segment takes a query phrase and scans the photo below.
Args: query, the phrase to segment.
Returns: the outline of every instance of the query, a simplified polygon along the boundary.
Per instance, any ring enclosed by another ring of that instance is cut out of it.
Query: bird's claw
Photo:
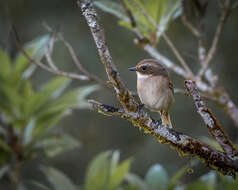
[[[159,124],[157,125],[161,125],[162,123],[162,119],[160,117],[156,122]]]

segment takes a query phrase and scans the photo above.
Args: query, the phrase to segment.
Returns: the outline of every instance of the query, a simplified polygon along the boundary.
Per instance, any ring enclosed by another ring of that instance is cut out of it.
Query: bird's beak
[[[131,71],[136,71],[137,70],[136,67],[132,67],[127,70]]]

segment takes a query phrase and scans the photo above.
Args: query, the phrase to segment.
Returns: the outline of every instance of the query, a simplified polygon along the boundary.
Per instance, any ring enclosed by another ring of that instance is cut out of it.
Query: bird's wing
[[[174,88],[172,82],[169,82],[169,87],[171,90],[174,95]]]

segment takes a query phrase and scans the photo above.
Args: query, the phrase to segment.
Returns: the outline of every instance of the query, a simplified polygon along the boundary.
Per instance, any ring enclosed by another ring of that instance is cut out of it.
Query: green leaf
[[[108,163],[108,158],[111,152],[110,151],[106,151],[106,152],[101,153],[97,156],[91,161],[88,168],[87,167],[86,178],[87,180],[94,176],[95,176],[95,174],[104,168],[105,165],[108,165],[105,163]]]
[[[0,50],[0,63],[1,67],[0,72],[0,76],[4,78],[10,74],[11,70],[11,61],[7,53],[1,49]]]
[[[98,85],[91,85],[89,86],[81,87],[70,91],[66,93],[60,97],[48,104],[44,111],[40,113],[40,117],[44,117],[46,115],[61,111],[66,111],[66,109],[73,108],[81,109],[90,108],[90,105],[86,99],[87,96],[94,91],[100,88],[99,87]]]
[[[24,45],[24,49],[34,49],[34,51],[32,55],[34,59],[40,61],[45,54],[46,51],[48,51],[47,48],[46,48],[50,41],[50,37],[51,38],[49,34],[47,34],[36,38],[33,40],[29,42]]]
[[[94,1],[94,5],[96,6],[105,12],[109,13],[116,16],[117,17],[125,21],[129,22],[129,20],[123,8],[120,4],[110,0],[102,0],[98,1]]]
[[[36,181],[30,181],[30,183],[34,185],[36,187],[41,190],[51,190],[51,189],[40,183]]]
[[[116,190],[122,182],[123,181],[125,177],[128,173],[130,166],[132,160],[130,159],[128,159],[123,162],[115,169],[113,173],[110,177],[109,183],[108,185],[108,189],[111,190]]]
[[[145,9],[145,1],[135,0],[126,0],[124,1],[127,7],[129,8],[133,15],[137,23],[137,27],[139,28],[140,32],[148,38],[150,38],[152,33],[154,32],[154,27],[152,23],[150,22],[145,14],[142,13],[145,12],[149,15]]]
[[[38,138],[42,136],[44,136],[44,134],[45,134],[61,120],[63,116],[64,116],[68,113],[65,111],[65,112],[63,111],[59,111],[61,112],[57,112],[50,114],[45,115],[42,117],[38,118],[36,126],[34,131],[34,135],[37,139]]]
[[[70,84],[71,80],[67,78],[63,77],[56,77],[52,79],[52,80],[42,87],[41,91],[29,98],[29,100],[27,104],[27,108],[25,112],[26,117],[28,117],[33,114],[36,114],[38,111],[38,115],[39,115],[41,110],[44,111],[48,108],[44,106],[48,103],[54,99],[58,98],[62,93],[66,87]]]
[[[144,9],[150,16],[154,21],[156,23],[158,23],[162,15],[163,15],[165,6],[167,2],[167,0],[147,0],[145,6],[144,4]]]
[[[80,146],[80,143],[74,138],[73,137],[66,134],[60,134],[56,135],[51,135],[41,139],[38,139],[33,148],[37,149],[41,149],[46,152],[47,156],[52,157],[53,157],[63,152],[68,151]]]
[[[24,99],[25,98],[27,99],[35,95],[35,93],[33,89],[32,88],[31,83],[28,79],[27,81],[24,81],[23,92]]]
[[[210,171],[210,172],[200,177],[200,181],[207,185],[207,188],[208,186],[210,190],[211,190],[215,189],[216,179],[216,173],[214,171]]]
[[[108,181],[109,171],[109,163],[108,158],[110,154],[110,152],[108,151],[100,154],[95,158],[90,163],[86,173],[86,179],[85,186],[84,190],[90,190],[95,189],[100,190],[106,190],[105,185],[107,184],[106,181],[107,179]]]
[[[31,118],[29,122],[24,130],[23,135],[23,145],[25,146],[29,144],[31,142],[33,135],[34,128],[36,123],[35,119]]]
[[[204,184],[200,182],[196,182],[192,184],[187,187],[187,190],[210,190],[209,187],[208,187]]]
[[[46,45],[47,46],[50,40],[50,35],[47,34],[47,35],[42,36],[35,39],[30,42],[26,43],[23,48],[29,56],[38,61],[40,61],[45,54],[45,51],[47,51]],[[23,73],[21,76],[26,79],[27,78],[29,78],[35,70],[36,69],[36,65],[33,65],[29,67],[30,62],[29,61],[21,52],[17,57],[15,62],[15,66],[14,71],[17,73]]]
[[[147,1],[139,0],[124,0],[127,7],[133,15],[137,23],[137,27],[142,34],[149,39],[154,40],[154,37],[159,38],[163,32],[168,28],[169,22],[177,17],[181,14],[182,10],[182,5],[181,0],[173,1],[175,0],[145,0]],[[131,30],[132,30],[131,24],[124,11],[121,5],[113,2],[103,0],[105,1],[98,1],[95,3],[99,8],[108,13],[112,14],[120,19],[119,24],[122,26],[126,27]]]
[[[113,152],[112,155],[110,169],[110,174],[112,174],[114,172],[118,165],[120,157],[120,152],[117,150]]]
[[[169,182],[167,189],[169,190],[173,190],[177,184],[179,179],[184,175],[184,172],[185,174],[188,168],[188,166],[186,166],[182,168],[175,173]]]
[[[0,180],[8,171],[9,173],[10,167],[9,165],[8,165],[4,165],[4,166],[0,168]]]
[[[59,97],[65,89],[70,84],[71,80],[71,79],[64,77],[54,77],[51,81],[47,82],[42,88],[41,93],[43,94],[47,94],[47,97],[51,96],[51,98],[55,98],[54,99]]]
[[[177,1],[171,0],[166,0],[166,3],[164,8],[164,12],[161,16],[161,17],[158,22],[158,25],[159,31],[157,31],[157,36],[159,37],[163,32],[167,30],[168,25],[170,21],[178,16],[182,11],[182,1],[180,0],[175,0]]]
[[[0,87],[0,97],[1,95],[0,104],[1,108],[7,113],[10,115],[7,115],[15,118],[18,118],[21,113],[20,108],[23,102],[25,101],[23,97],[19,95],[18,89],[13,86],[12,84],[8,84],[7,82],[3,83],[2,83]]]
[[[77,190],[76,184],[75,186],[72,181],[63,173],[57,169],[52,167],[42,167],[41,169],[47,178],[50,183],[54,188],[56,190]]]
[[[77,100],[77,105],[76,103],[75,108],[86,109],[91,108],[91,106],[88,102],[86,98],[87,98],[87,96],[91,94],[93,92],[99,89],[100,87],[97,85],[91,85],[87,86],[81,87],[77,89],[76,89],[75,93],[76,92],[78,93]]]
[[[149,190],[146,183],[138,176],[134,174],[130,173],[125,177],[125,179],[131,186],[135,187],[135,186],[140,188],[142,190]]]
[[[11,152],[12,151],[11,147],[7,144],[6,143],[3,139],[0,139],[0,148],[7,152]]]
[[[30,63],[29,59],[28,61],[28,58],[25,57],[25,54],[24,56],[21,52],[16,58],[13,70],[14,74],[17,74],[18,76],[22,76],[22,74],[28,67]],[[28,55],[31,56],[32,56],[32,55],[34,51],[34,49],[27,49],[25,50]]]
[[[122,189],[125,190],[143,190],[137,186],[129,185],[124,188]]]
[[[238,188],[238,180],[236,179],[237,180],[232,180],[232,183],[231,181],[228,185],[227,183],[226,190],[237,190]]]
[[[147,173],[145,177],[145,179],[146,183],[150,190],[165,189],[168,183],[168,175],[166,171],[163,167],[163,166],[159,164],[156,164],[150,168]]]

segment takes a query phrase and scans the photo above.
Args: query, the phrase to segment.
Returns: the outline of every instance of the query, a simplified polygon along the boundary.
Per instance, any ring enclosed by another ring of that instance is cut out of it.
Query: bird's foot
[[[156,122],[159,124],[157,125],[161,125],[162,123],[162,119],[160,117]]]

